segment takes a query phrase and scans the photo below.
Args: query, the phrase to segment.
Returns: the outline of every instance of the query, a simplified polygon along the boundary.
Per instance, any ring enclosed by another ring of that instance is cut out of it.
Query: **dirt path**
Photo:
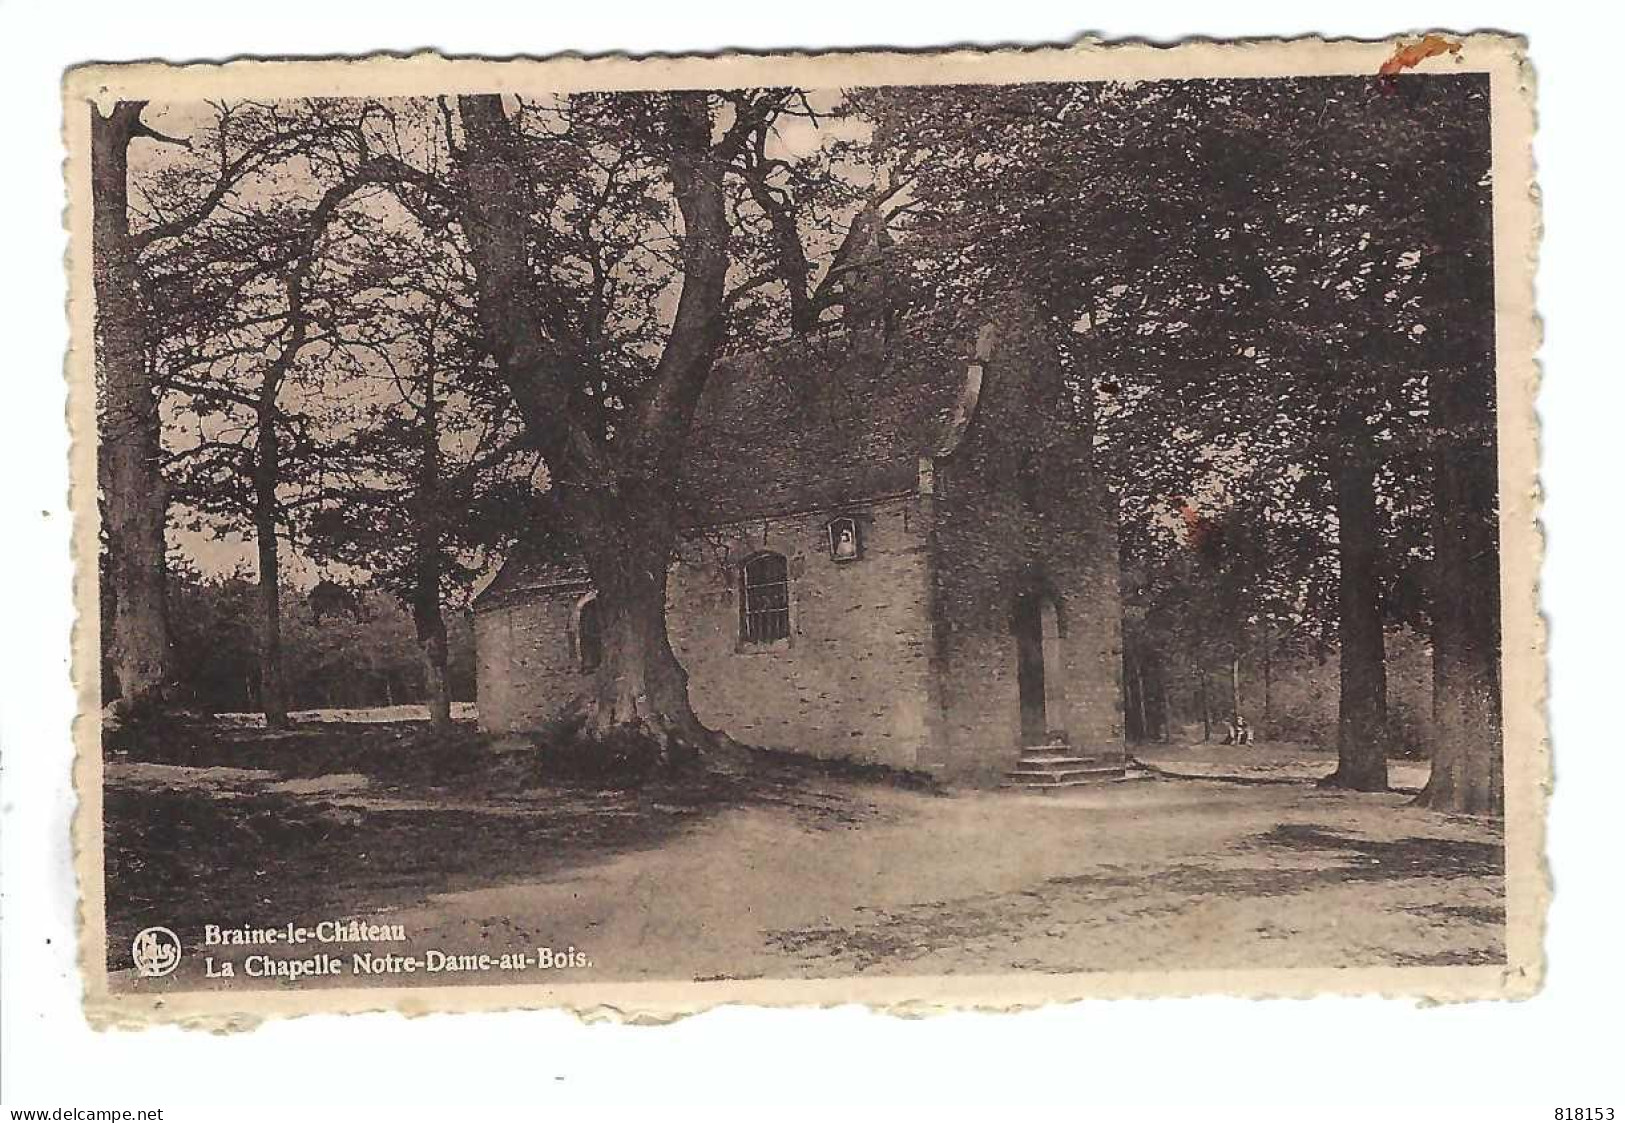
[[[909,974],[1492,962],[1501,955],[1500,843],[1479,822],[1453,822],[1403,806],[1403,797],[1337,795],[1284,786],[1250,788],[1190,781],[1125,784],[1063,796],[977,793],[944,798],[865,789],[874,811],[862,822],[830,830],[759,808],[735,809],[690,830],[662,848],[631,853],[550,880],[445,894],[392,914],[418,945],[459,950],[573,946],[592,958],[591,977],[606,979],[813,977],[854,973]]]
[[[772,767],[701,793],[596,793],[543,787],[486,790],[491,767],[457,752],[405,757],[397,734],[385,729],[362,741],[285,741],[179,754],[187,763],[121,763],[108,769],[120,828],[116,966],[136,927],[163,922],[180,930],[188,952],[174,977],[136,982],[137,987],[279,985],[273,980],[205,980],[203,924],[284,924],[353,917],[401,925],[406,941],[371,950],[417,955],[574,949],[591,964],[571,969],[572,981],[1255,967],[1493,963],[1502,956],[1502,848],[1495,824],[1412,809],[1406,795],[1321,792],[1311,782],[1322,763],[1291,747],[1209,750],[1193,746],[1162,754],[1158,765],[1195,774],[1044,794],[973,792],[940,795]],[[352,972],[299,985],[495,983],[491,975],[358,978]],[[367,945],[268,949],[277,954],[367,951]],[[1229,781],[1204,777],[1203,767],[1236,774]]]

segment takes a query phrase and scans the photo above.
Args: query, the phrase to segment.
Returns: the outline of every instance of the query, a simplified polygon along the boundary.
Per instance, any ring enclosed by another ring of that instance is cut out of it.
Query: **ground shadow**
[[[104,817],[109,968],[128,968],[133,935],[150,924],[170,927],[190,948],[205,924],[271,926],[294,920],[341,919],[420,902],[429,895],[542,880],[660,845],[728,809],[755,806],[774,809],[804,830],[853,829],[881,813],[862,793],[866,785],[919,786],[912,777],[847,771],[755,753],[747,765],[564,779],[550,768],[545,747],[496,741],[465,725],[437,733],[422,723],[311,724],[284,731],[193,721],[123,740],[121,750],[107,752]]]
[[[1294,850],[1355,855],[1364,861],[1338,871],[1342,876],[1360,879],[1432,876],[1502,876],[1505,869],[1504,845],[1468,840],[1414,837],[1391,840],[1377,840],[1330,832],[1318,827],[1302,824],[1282,824],[1261,836],[1261,841],[1268,845]]]
[[[857,972],[882,969],[974,943],[1004,943],[1067,916],[1109,916],[1113,925],[1145,918],[1156,924],[1183,912],[1204,899],[1279,898],[1352,883],[1499,877],[1504,873],[1504,850],[1498,843],[1419,837],[1383,840],[1356,837],[1305,824],[1281,824],[1220,855],[1210,864],[1173,864],[1152,869],[1105,866],[1084,874],[1053,877],[1026,891],[922,902],[896,909],[876,910],[863,922],[851,926],[828,925],[767,932],[768,942],[786,953],[840,963]],[[1504,906],[1442,904],[1404,907],[1402,911],[1452,926],[1505,926]],[[1500,962],[1499,954],[1470,949],[1421,954],[1392,951],[1385,960],[1398,965],[1452,965]],[[1281,850],[1319,855],[1325,862],[1311,867],[1264,864],[1237,866],[1224,864],[1230,858]]]

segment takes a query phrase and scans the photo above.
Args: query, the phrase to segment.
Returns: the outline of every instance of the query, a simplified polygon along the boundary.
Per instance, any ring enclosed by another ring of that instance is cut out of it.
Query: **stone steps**
[[[1105,764],[1083,769],[1049,772],[1026,771],[1019,769],[1008,771],[1002,787],[1035,790],[1044,790],[1082,786],[1126,778],[1127,772],[1125,766]]]
[[[1016,767],[1006,772],[1003,787],[1031,790],[1051,790],[1076,787],[1122,779],[1127,775],[1126,761],[1109,759],[1096,755],[1080,755],[1065,744],[1050,744],[1025,748]]]
[[[1038,767],[1062,766],[1099,763],[1102,758],[1095,756],[1081,756],[1071,753],[1046,751],[1044,752],[1024,752],[1021,757],[1019,767],[1031,766]]]

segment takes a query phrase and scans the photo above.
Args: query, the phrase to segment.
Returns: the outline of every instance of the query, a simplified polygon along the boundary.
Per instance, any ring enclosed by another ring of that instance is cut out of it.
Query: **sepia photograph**
[[[1397,993],[1439,998],[1526,997],[1541,985],[1547,763],[1535,528],[1532,93],[1517,39],[1420,35],[1392,41],[518,62],[417,58],[84,68],[67,78],[79,631],[79,843],[87,1012],[108,1024],[414,1004],[416,1010],[546,1005],[656,1012],[827,1001],[997,1009],[1087,995]]]

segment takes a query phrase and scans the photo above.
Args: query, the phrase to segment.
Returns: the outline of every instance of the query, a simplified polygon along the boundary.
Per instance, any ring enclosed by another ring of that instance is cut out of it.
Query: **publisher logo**
[[[132,945],[132,956],[139,977],[149,978],[163,977],[175,969],[181,957],[181,944],[175,933],[164,927],[157,926],[147,928],[138,933]]]

